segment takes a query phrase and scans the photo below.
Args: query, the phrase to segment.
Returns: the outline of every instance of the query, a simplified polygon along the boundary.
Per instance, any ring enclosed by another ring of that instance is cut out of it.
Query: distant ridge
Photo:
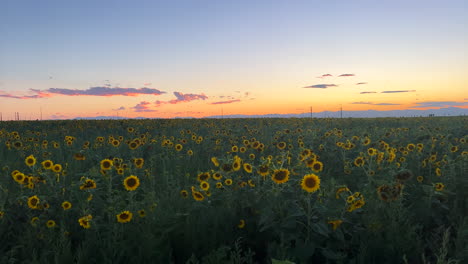
[[[468,109],[455,107],[447,107],[447,108],[420,110],[415,109],[380,111],[376,110],[356,111],[342,111],[342,117],[345,118],[366,118],[389,117],[426,117],[430,115],[439,116],[461,116],[468,115]],[[216,115],[201,117],[204,118],[306,118],[311,116],[310,111],[309,113],[293,114],[276,114],[254,115]],[[76,117],[75,120],[104,120],[115,119],[119,120],[126,119],[164,119],[160,117],[139,117],[131,118],[119,116],[98,116],[94,117]],[[341,112],[339,111],[325,111],[321,112],[312,113],[313,118],[340,118]],[[173,119],[199,119],[194,117],[174,117]]]

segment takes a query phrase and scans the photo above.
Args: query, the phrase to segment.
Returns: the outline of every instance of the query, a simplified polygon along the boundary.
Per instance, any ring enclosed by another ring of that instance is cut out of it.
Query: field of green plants
[[[468,117],[431,117],[424,118],[338,119],[209,119],[23,121],[0,122],[0,263],[434,263],[468,263]]]

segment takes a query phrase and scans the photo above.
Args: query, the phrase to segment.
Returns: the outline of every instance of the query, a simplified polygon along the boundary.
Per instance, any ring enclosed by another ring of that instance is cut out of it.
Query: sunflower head
[[[320,187],[320,179],[317,175],[313,174],[306,174],[301,181],[301,188],[306,191],[310,193],[317,191]]]
[[[25,162],[26,165],[30,167],[34,166],[36,163],[36,159],[33,155],[29,155],[31,156],[26,157]]]
[[[287,169],[277,169],[276,171],[275,169],[272,175],[272,179],[275,183],[280,184],[282,184],[288,181],[289,179],[290,171]]]
[[[132,191],[136,190],[139,186],[140,185],[140,181],[138,177],[134,175],[130,175],[124,179],[123,184],[126,190],[128,191]]]
[[[116,215],[117,221],[120,223],[127,223],[131,221],[133,214],[129,211],[124,211]]]

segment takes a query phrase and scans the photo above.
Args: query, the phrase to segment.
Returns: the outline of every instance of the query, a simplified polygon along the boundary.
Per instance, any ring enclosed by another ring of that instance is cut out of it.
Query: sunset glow
[[[161,118],[186,117],[204,117],[216,115],[255,115],[301,113],[328,111],[336,111],[341,108],[347,111],[371,110],[436,109],[449,107],[468,108],[468,20],[466,3],[462,0],[436,1],[243,1],[5,1],[0,17],[0,110],[3,120],[13,120],[17,111],[25,120],[107,116]]]

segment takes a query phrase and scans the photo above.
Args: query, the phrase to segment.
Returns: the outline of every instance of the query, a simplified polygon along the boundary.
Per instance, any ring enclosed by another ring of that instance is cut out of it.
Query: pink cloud
[[[151,103],[146,101],[143,101],[133,107],[130,107],[136,112],[155,112],[158,110],[150,109]]]
[[[355,76],[355,74],[351,74],[347,73],[348,74],[342,74],[337,77],[350,77]]]

